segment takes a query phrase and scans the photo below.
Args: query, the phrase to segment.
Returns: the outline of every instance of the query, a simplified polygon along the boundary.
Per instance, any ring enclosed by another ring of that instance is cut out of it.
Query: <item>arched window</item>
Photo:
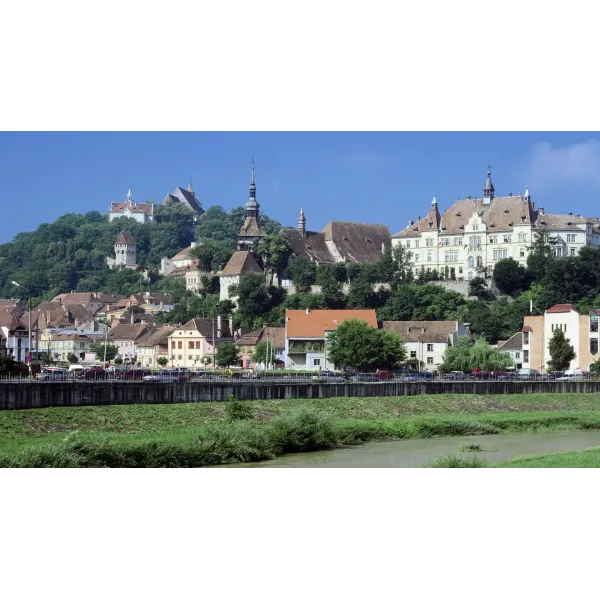
[[[482,266],[482,258],[483,257],[479,256],[477,258],[477,266],[480,267]]]
[[[470,256],[468,260],[468,264],[470,268],[474,267],[474,257],[472,256]]]
[[[472,280],[473,278],[473,272],[469,271],[468,276],[468,280]]]

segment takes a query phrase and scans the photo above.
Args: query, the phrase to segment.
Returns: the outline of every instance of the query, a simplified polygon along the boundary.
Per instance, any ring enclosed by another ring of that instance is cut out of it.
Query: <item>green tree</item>
[[[474,369],[480,369],[483,371],[491,371],[500,370],[512,367],[513,363],[509,354],[492,347],[482,338],[473,343],[467,336],[461,336],[455,345],[448,347],[444,353],[443,362],[439,369],[440,372],[460,371],[469,373]]]
[[[570,339],[566,338],[563,330],[556,327],[548,344],[548,348],[551,358],[547,366],[549,371],[563,371],[568,369],[571,361],[577,356],[573,347],[570,343]]]
[[[267,350],[268,346],[266,341],[260,341],[256,346],[252,358],[253,362],[258,364],[261,363],[266,363],[267,355]],[[271,351],[270,347],[269,349],[270,353]]]
[[[494,268],[493,275],[493,281],[495,285],[501,293],[513,295],[518,291],[522,291],[525,287],[527,273],[525,268],[512,258],[498,260]]]
[[[555,258],[556,247],[559,242],[555,235],[550,232],[548,228],[543,228],[532,235],[532,243],[528,248],[529,253],[527,259],[527,269],[533,282],[541,281],[551,270],[557,259]]]
[[[216,364],[221,367],[236,366],[238,363],[238,350],[236,344],[232,342],[222,342],[217,344],[215,360]]]
[[[166,356],[160,356],[159,358],[158,356],[157,363],[158,365],[163,368],[167,366],[168,364],[168,357]]]
[[[484,279],[479,277],[475,277],[469,282],[469,286],[468,291],[469,296],[474,296],[479,297],[485,294],[487,290]]]
[[[406,349],[400,337],[390,332],[372,327],[365,322],[358,319],[348,319],[339,325],[335,331],[331,332],[328,336],[326,345],[328,358],[338,367],[347,367],[357,369],[361,371],[379,369],[392,369],[402,364],[406,357]]]
[[[303,258],[292,258],[285,272],[285,277],[293,281],[296,288],[297,292],[309,292],[312,285],[315,285],[316,281],[316,272],[317,268],[315,263]]]
[[[77,364],[79,360],[77,356],[73,353],[68,353],[67,356],[67,361],[71,364]]]
[[[279,230],[278,232],[265,236],[258,245],[258,253],[262,256],[265,269],[269,275],[270,279],[270,283],[273,283],[273,278],[276,274],[278,280],[282,280],[282,276],[292,253],[292,249],[283,233]]]
[[[105,347],[104,343],[99,342],[95,342],[90,345],[90,351],[94,353],[97,360],[102,361],[104,360],[105,352]],[[108,343],[106,346],[106,360],[111,361],[117,356],[118,352],[118,348],[114,344]]]
[[[121,365],[123,364],[123,360],[120,356],[116,356],[114,360],[114,363],[117,365]]]

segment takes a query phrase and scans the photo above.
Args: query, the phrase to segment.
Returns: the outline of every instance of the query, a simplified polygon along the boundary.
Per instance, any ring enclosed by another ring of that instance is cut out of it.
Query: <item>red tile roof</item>
[[[355,318],[366,322],[373,327],[378,328],[375,310],[310,310],[307,314],[307,310],[286,310],[286,333],[288,338],[325,338],[325,331],[335,330],[339,324],[346,320]]]
[[[579,312],[575,306],[571,304],[558,304],[553,306],[545,311],[548,313],[565,313],[573,311]]]

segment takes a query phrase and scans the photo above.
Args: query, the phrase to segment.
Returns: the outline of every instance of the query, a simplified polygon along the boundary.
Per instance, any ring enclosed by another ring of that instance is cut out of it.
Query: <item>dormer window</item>
[[[509,212],[509,209],[505,209],[504,212],[504,213],[509,214],[510,210]]]
[[[524,216],[521,217],[521,221],[522,223],[526,222],[526,217]]]

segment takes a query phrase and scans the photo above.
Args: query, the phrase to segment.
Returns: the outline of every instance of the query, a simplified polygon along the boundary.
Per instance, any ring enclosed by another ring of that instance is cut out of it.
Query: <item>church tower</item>
[[[260,212],[260,206],[256,199],[256,190],[254,168],[254,159],[252,162],[251,183],[249,189],[249,198],[245,206],[244,215],[244,219],[239,231],[237,249],[240,250],[247,250],[251,251],[255,246],[265,235],[261,225]]]
[[[116,258],[115,263],[117,267],[121,266],[136,265],[136,245],[131,233],[122,231],[118,236],[115,242],[115,254]]]

